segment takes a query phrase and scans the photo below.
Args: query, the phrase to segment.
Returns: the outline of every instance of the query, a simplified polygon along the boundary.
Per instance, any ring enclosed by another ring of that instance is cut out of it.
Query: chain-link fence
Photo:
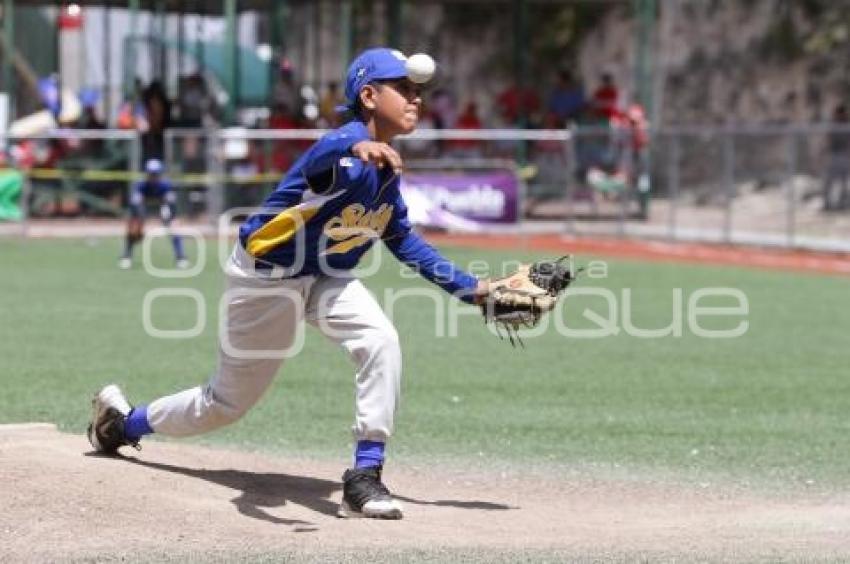
[[[642,138],[627,127],[587,128],[568,130],[423,130],[397,140],[408,174],[444,172],[440,178],[472,184],[479,200],[505,190],[515,211],[483,226],[485,231],[548,229],[583,235],[629,236],[841,250],[850,250],[850,127],[802,126],[773,126],[758,128],[682,128],[658,130]],[[23,182],[22,195],[16,197],[21,213],[20,224],[58,217],[123,217],[129,188],[140,177],[142,145],[135,132],[115,130],[65,130],[26,139],[7,138],[7,155]],[[187,221],[211,224],[226,210],[258,205],[323,130],[171,129],[162,136],[166,173],[176,189],[179,214]],[[481,171],[494,169],[494,163],[514,177],[513,187],[488,187]],[[458,209],[462,215],[475,205],[468,196]],[[428,177],[423,182],[433,190],[441,180]],[[440,205],[453,206],[451,199],[442,199]]]
[[[772,126],[756,128],[683,128],[663,130],[654,135],[650,153],[653,173],[653,195],[647,221],[641,226],[634,226],[633,233],[662,235],[671,239],[686,239],[842,250],[850,249],[850,193],[847,186],[850,154],[850,128],[841,126]]]

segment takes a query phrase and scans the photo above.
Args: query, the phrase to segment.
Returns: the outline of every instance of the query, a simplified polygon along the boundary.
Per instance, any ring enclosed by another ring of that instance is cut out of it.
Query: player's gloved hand
[[[544,260],[531,264],[521,265],[515,273],[504,278],[480,282],[475,294],[476,302],[481,308],[485,322],[492,323],[506,331],[513,344],[515,335],[520,344],[518,328],[535,326],[545,314],[554,309],[557,299],[575,279],[580,269],[573,271],[568,255],[556,260]]]
[[[491,282],[487,279],[480,279],[478,284],[473,293],[473,300],[475,305],[481,305],[485,301],[488,296],[490,292]]]
[[[351,150],[353,155],[366,163],[373,163],[380,169],[388,166],[392,168],[395,174],[401,173],[402,169],[402,160],[400,156],[389,144],[381,142],[368,140],[356,143]]]

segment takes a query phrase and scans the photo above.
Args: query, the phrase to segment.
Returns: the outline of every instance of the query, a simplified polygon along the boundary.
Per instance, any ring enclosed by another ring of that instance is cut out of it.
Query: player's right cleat
[[[176,268],[180,270],[186,270],[189,268],[190,264],[188,260],[184,258],[183,258],[176,260]]]
[[[123,257],[119,259],[118,266],[118,267],[123,270],[127,270],[131,268],[132,266],[132,260],[129,258]]]
[[[138,441],[132,442],[125,437],[124,430],[125,421],[132,408],[117,385],[108,385],[95,395],[92,401],[92,418],[87,433],[89,441],[96,451],[107,454],[116,454],[119,447],[126,445],[139,449]]]
[[[393,498],[386,486],[381,481],[382,467],[376,467],[347,469],[343,476],[343,499],[336,516],[343,518],[357,518],[362,517],[384,519],[401,519],[403,515],[403,509],[401,504]]]

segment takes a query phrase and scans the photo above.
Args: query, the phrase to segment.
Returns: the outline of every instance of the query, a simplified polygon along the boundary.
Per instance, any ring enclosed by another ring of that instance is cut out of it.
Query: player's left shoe
[[[343,499],[336,516],[343,518],[357,518],[362,517],[384,519],[401,519],[403,515],[402,505],[394,499],[388,489],[381,480],[382,467],[375,467],[348,469],[343,476]]]
[[[180,270],[184,270],[188,269],[190,265],[188,260],[184,258],[176,260],[176,268]]]
[[[124,429],[125,421],[132,408],[117,385],[108,385],[95,395],[92,401],[92,418],[87,431],[88,439],[95,450],[105,454],[116,454],[119,447],[126,445],[139,449],[138,441],[132,442],[125,437]]]

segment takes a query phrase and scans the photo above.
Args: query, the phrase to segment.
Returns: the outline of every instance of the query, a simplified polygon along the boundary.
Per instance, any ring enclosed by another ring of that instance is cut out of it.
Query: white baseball
[[[427,82],[433,77],[436,69],[436,65],[434,59],[426,53],[417,53],[407,58],[406,66],[408,77],[411,81],[419,84]]]

